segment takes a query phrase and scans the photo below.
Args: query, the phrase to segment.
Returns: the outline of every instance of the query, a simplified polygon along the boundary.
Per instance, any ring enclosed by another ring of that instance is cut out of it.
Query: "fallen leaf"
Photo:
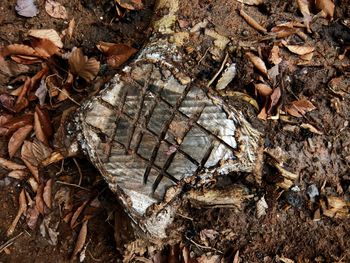
[[[72,229],[73,229],[78,225],[77,220],[79,216],[84,209],[88,202],[89,201],[85,201],[82,205],[80,205],[74,213],[71,220],[70,224]]]
[[[142,0],[116,0],[117,3],[122,7],[129,10],[138,10],[143,9],[144,6],[143,5]]]
[[[279,87],[276,87],[273,91],[271,95],[270,96],[270,104],[268,108],[267,113],[270,115],[274,108],[278,103],[280,99],[281,95],[281,91]]]
[[[46,182],[43,192],[43,198],[44,202],[48,208],[52,209],[52,189],[53,181],[54,180],[50,179]]]
[[[332,19],[333,19],[335,6],[334,2],[331,0],[316,0],[315,3],[316,7],[318,10],[322,10],[325,14],[325,17]]]
[[[15,101],[15,97],[10,95],[10,94],[5,93],[0,95],[0,104],[5,108],[10,111],[15,112],[16,112],[14,108]]]
[[[6,175],[9,177],[19,180],[23,180],[28,174],[26,171],[22,170],[14,170],[10,172]]]
[[[36,111],[34,114],[34,127],[36,138],[40,141],[47,145],[48,145],[48,139],[45,134],[43,130],[43,128],[41,124],[39,119],[38,114]]]
[[[4,47],[1,53],[2,53],[1,55],[5,57],[11,55],[22,55],[34,57],[37,57],[38,55],[35,50],[31,47],[23,44],[11,44]]]
[[[38,163],[37,159],[34,156],[32,150],[32,143],[28,141],[24,141],[23,145],[21,149],[21,158],[29,170],[32,174],[36,181],[39,182],[39,178]]]
[[[42,79],[40,83],[40,84],[39,88],[35,91],[35,95],[39,100],[39,105],[42,106],[44,105],[47,93],[48,93],[48,90],[46,84],[46,80]]]
[[[11,224],[7,231],[7,236],[9,236],[13,234],[15,227],[16,227],[19,220],[21,216],[21,215],[25,213],[27,209],[27,205],[26,200],[25,191],[26,190],[22,189],[20,194],[19,197],[19,208],[17,214],[15,218]]]
[[[75,27],[75,20],[76,19],[72,18],[69,23],[68,26],[67,30],[67,34],[69,38],[72,38],[74,29]]]
[[[259,84],[254,84],[256,90],[261,96],[266,97],[270,96],[271,95],[273,91],[271,87],[269,85],[262,83],[257,83]]]
[[[37,139],[34,139],[32,145],[32,152],[33,156],[39,165],[43,160],[49,158],[52,152],[52,149],[48,146],[43,143]]]
[[[312,125],[307,123],[303,123],[299,126],[301,127],[308,130],[313,133],[320,135],[321,135],[324,133],[322,132],[317,129]]]
[[[259,5],[263,3],[265,1],[263,0],[235,0],[237,1],[244,4],[251,5]]]
[[[0,136],[1,135],[3,135],[8,136],[21,127],[26,126],[24,125],[32,124],[33,122],[33,115],[31,114],[27,114],[17,117],[10,118],[10,119],[0,126],[1,130]]]
[[[29,36],[41,39],[48,39],[58,47],[61,48],[63,48],[63,43],[58,33],[53,29],[31,29],[33,30],[29,30],[28,35]]]
[[[35,200],[35,205],[39,213],[43,215],[45,214],[45,204],[43,199],[44,183],[40,183],[36,193]]]
[[[304,114],[313,110],[317,108],[308,100],[306,99],[299,99],[301,100],[293,101],[290,105],[286,106],[286,111],[291,115],[295,117],[302,117]]]
[[[98,62],[95,58],[91,58],[89,59],[85,56],[80,48],[77,48],[72,51],[70,56],[68,60],[69,61],[70,69],[73,74],[78,75],[83,78],[87,81],[92,81],[97,75],[99,71],[100,66],[100,62]]]
[[[35,229],[38,219],[40,214],[35,205],[33,203],[33,206],[28,208],[26,214],[26,222],[29,228],[33,230],[34,229]]]
[[[310,12],[309,7],[310,2],[307,0],[297,0],[297,3],[300,11],[303,16],[304,20],[304,23],[310,33],[310,22],[312,21],[312,17]]]
[[[36,16],[39,12],[35,4],[34,5],[34,0],[17,0],[17,5],[16,3],[15,9],[19,15],[26,17],[32,17]]]
[[[26,168],[24,165],[21,165],[16,163],[12,161],[7,160],[1,157],[0,158],[0,167],[1,167],[7,170],[22,170]]]
[[[239,12],[240,14],[248,24],[258,31],[264,33],[268,32],[267,31],[267,29],[262,26],[255,20],[251,17],[242,9],[240,9]]]
[[[20,147],[31,131],[32,131],[33,127],[32,125],[26,125],[16,130],[18,131],[14,132],[9,141],[8,146],[8,151],[11,159]]]
[[[33,39],[32,41],[32,45],[38,55],[39,56],[46,59],[50,57],[55,54],[58,54],[60,49],[59,47],[54,44],[51,40],[47,39]]]
[[[269,61],[274,64],[277,65],[282,61],[282,59],[279,55],[279,47],[276,45],[275,44],[271,50],[269,58]]]
[[[218,81],[216,85],[216,89],[218,90],[222,90],[226,88],[229,83],[235,78],[237,70],[236,69],[236,63],[231,63],[233,64],[229,65],[223,73],[221,77]]]
[[[268,206],[264,197],[264,196],[262,197],[257,201],[256,206],[256,212],[257,218],[261,218],[262,216],[266,215],[266,211],[268,207]]]
[[[218,238],[219,233],[216,231],[212,229],[204,229],[200,231],[200,239],[205,242],[208,240],[214,240],[217,236]]]
[[[120,66],[124,63],[133,55],[137,52],[137,50],[127,45],[123,44],[117,44],[105,42],[98,42],[100,43],[96,46],[100,51],[106,55],[108,65],[114,68],[116,68]]]
[[[61,4],[55,1],[51,0],[47,0],[45,4],[45,9],[46,11],[51,17],[59,19],[67,19],[68,17],[67,12],[64,6]]]
[[[315,49],[314,47],[308,46],[293,45],[289,45],[284,42],[282,42],[285,47],[291,52],[295,54],[300,55],[300,56],[308,54],[314,51]]]
[[[73,252],[72,255],[71,259],[74,259],[82,249],[84,246],[86,240],[87,234],[87,228],[88,220],[85,220],[83,223],[77,239],[75,247]]]
[[[267,77],[268,77],[268,72],[265,63],[262,59],[250,52],[247,52],[246,54],[248,58],[258,70],[262,73]]]

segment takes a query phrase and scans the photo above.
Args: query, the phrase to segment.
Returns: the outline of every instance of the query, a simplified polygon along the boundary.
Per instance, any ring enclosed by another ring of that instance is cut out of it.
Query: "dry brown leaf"
[[[248,58],[258,70],[262,73],[267,77],[268,77],[268,72],[265,63],[262,59],[250,52],[247,52],[246,55]]]
[[[40,214],[35,205],[34,203],[33,206],[28,208],[26,214],[26,222],[29,228],[33,230],[34,229],[35,229],[38,219]]]
[[[16,227],[19,220],[21,216],[21,215],[25,213],[27,209],[27,205],[26,200],[25,191],[23,188],[19,196],[19,208],[17,214],[15,218],[11,224],[7,231],[7,236],[9,236],[13,234],[15,227]]]
[[[58,54],[60,49],[50,40],[48,39],[35,39],[32,41],[32,45],[38,55],[43,58],[48,58],[55,54]]]
[[[47,39],[54,43],[57,47],[62,48],[63,48],[63,43],[58,33],[53,29],[31,29],[33,30],[29,30],[28,35],[29,36],[41,39]]]
[[[300,57],[300,58],[306,61],[311,61],[312,58],[314,53],[312,52],[301,56]]]
[[[271,95],[273,91],[271,87],[269,85],[262,83],[257,83],[259,84],[254,84],[256,90],[261,96],[266,97],[270,96]]]
[[[7,176],[18,180],[22,180],[26,177],[28,173],[24,170],[14,170],[10,172],[7,175]]]
[[[321,135],[324,133],[322,132],[317,129],[312,125],[307,123],[302,123],[300,126],[305,129],[309,130],[311,132],[316,134]]]
[[[266,105],[264,105],[264,106],[261,110],[257,116],[259,119],[263,120],[267,120],[268,114],[267,116]]]
[[[240,260],[239,255],[239,250],[237,250],[237,252],[235,254],[234,258],[233,263],[239,263]]]
[[[281,92],[280,87],[276,87],[273,91],[271,95],[270,96],[270,103],[269,107],[267,111],[268,114],[270,115],[274,108],[278,103],[280,99],[281,95]]]
[[[38,163],[37,159],[34,156],[32,150],[32,143],[28,141],[24,141],[23,145],[21,149],[21,158],[29,170],[32,174],[36,181],[39,182],[39,178]]]
[[[278,65],[282,60],[282,59],[279,55],[279,47],[276,45],[275,44],[271,50],[269,58],[269,61],[275,65]]]
[[[33,115],[31,114],[26,114],[18,117],[14,117],[10,119],[0,126],[1,130],[0,135],[8,136],[21,127],[22,127],[26,125],[34,123],[33,122]]]
[[[304,23],[310,33],[310,22],[312,21],[312,17],[309,8],[310,2],[307,0],[297,0],[297,3],[300,11],[303,16],[304,20]]]
[[[43,199],[44,183],[40,183],[36,193],[35,200],[35,205],[39,213],[43,215],[45,214],[45,204]]]
[[[5,57],[11,55],[23,55],[32,57],[36,57],[38,55],[35,50],[31,47],[26,45],[20,44],[11,44],[5,47],[4,47],[1,53],[2,56]]]
[[[74,29],[75,27],[75,20],[76,19],[72,18],[69,23],[68,26],[67,30],[67,34],[70,40],[71,37],[72,39]]]
[[[85,220],[82,225],[81,229],[79,233],[75,247],[72,255],[71,259],[74,259],[82,249],[84,246],[86,240],[87,234],[87,230],[88,220]]]
[[[20,147],[24,141],[31,131],[32,131],[33,127],[32,125],[25,125],[17,130],[11,137],[8,144],[8,151],[11,159]]]
[[[40,133],[40,135],[36,134],[38,139],[47,145],[48,145],[48,140],[53,133],[53,131],[48,111],[45,109],[40,109],[40,107],[36,106],[34,116],[34,127],[35,131]],[[40,137],[43,136],[43,138]]]
[[[106,55],[108,65],[114,68],[116,68],[120,66],[124,63],[133,55],[137,52],[137,50],[127,45],[123,44],[116,44],[104,42],[100,42],[97,46],[100,51]]]
[[[44,187],[43,194],[43,198],[44,202],[48,208],[52,209],[52,190],[53,180],[51,179],[49,179],[46,183]]]
[[[314,47],[308,46],[293,45],[289,45],[285,42],[282,42],[285,47],[291,52],[295,54],[300,55],[300,56],[308,54],[314,51],[315,49]]]
[[[251,5],[259,5],[263,3],[265,1],[263,0],[235,0],[237,1],[244,4]]]
[[[95,58],[91,58],[89,59],[85,56],[80,48],[75,48],[71,53],[69,60],[70,69],[73,74],[78,75],[83,78],[87,81],[91,81],[97,76],[100,66],[100,62],[98,62]]]
[[[45,9],[46,11],[51,17],[59,19],[67,19],[68,17],[67,12],[64,6],[61,4],[55,1],[51,0],[47,0],[45,4]]]
[[[316,7],[317,9],[322,11],[324,12],[326,17],[332,19],[333,19],[335,6],[334,2],[331,0],[317,0],[315,1]]]
[[[115,0],[120,6],[126,9],[131,10],[138,10],[143,9],[144,6],[143,5],[142,0]]]
[[[242,9],[239,10],[240,14],[249,25],[255,29],[260,32],[265,33],[267,32],[267,29],[262,26],[255,20],[251,17]]]
[[[39,119],[38,114],[36,111],[34,114],[34,127],[36,138],[40,141],[47,145],[48,145],[48,140],[43,130],[43,128],[41,124]]]
[[[1,167],[7,170],[22,170],[26,168],[24,165],[21,165],[11,161],[5,159],[0,157],[0,167]]]
[[[32,153],[34,157],[38,163],[39,164],[44,160],[48,158],[51,154],[52,153],[52,149],[48,146],[43,143],[37,139],[34,139],[33,143],[32,144]]]
[[[293,101],[291,104],[291,105],[286,106],[286,111],[291,115],[295,117],[302,117],[304,114],[313,110],[317,108],[308,100],[306,99],[299,99],[301,100]]]
[[[82,205],[78,207],[76,211],[74,213],[71,220],[70,224],[72,229],[76,227],[78,223],[77,224],[77,220],[79,216],[84,209],[88,202],[89,201],[85,201]]]

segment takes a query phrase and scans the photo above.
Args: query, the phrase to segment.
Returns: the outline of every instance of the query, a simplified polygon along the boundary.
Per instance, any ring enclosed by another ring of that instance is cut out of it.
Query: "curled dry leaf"
[[[321,135],[324,133],[322,132],[317,129],[312,125],[308,123],[303,123],[299,126],[301,127],[308,130],[313,133],[320,135]]]
[[[263,60],[257,56],[256,56],[252,53],[251,52],[247,52],[246,55],[248,58],[258,70],[262,73],[267,77],[268,77],[268,72],[265,64]]]
[[[36,16],[39,12],[35,4],[34,5],[34,0],[17,0],[17,5],[16,3],[15,9],[19,15],[26,17],[32,17]]]
[[[79,216],[84,209],[88,202],[89,201],[85,201],[82,205],[78,207],[76,211],[74,213],[71,220],[70,224],[72,229],[76,227],[78,223],[77,224],[77,220]]]
[[[75,20],[73,17],[69,22],[67,30],[67,34],[70,40],[71,37],[72,39],[74,29],[75,27]]]
[[[1,55],[5,57],[11,55],[21,55],[37,57],[38,55],[35,50],[31,47],[23,44],[12,44],[5,46],[1,52]]]
[[[33,39],[32,44],[33,47],[38,55],[39,56],[46,59],[47,58],[51,57],[52,55],[60,53],[59,52],[60,48],[54,44],[51,40],[47,39]]]
[[[43,215],[45,214],[45,204],[43,199],[44,183],[40,183],[36,193],[35,200],[35,205],[39,213]]]
[[[63,48],[63,43],[58,33],[53,29],[31,29],[33,30],[29,30],[28,35],[29,36],[41,39],[48,39],[58,47],[61,48]]]
[[[143,9],[144,6],[143,5],[142,0],[115,0],[120,6],[126,9],[131,10],[138,10]]]
[[[26,212],[27,208],[26,196],[25,191],[26,190],[22,189],[20,194],[19,197],[19,208],[17,214],[15,218],[11,224],[7,231],[7,236],[9,236],[13,234],[15,227],[16,227],[19,220],[22,214],[23,214]]]
[[[79,233],[75,247],[71,258],[74,259],[82,249],[84,246],[86,240],[87,234],[87,230],[88,220],[85,220],[82,225],[81,229]]]
[[[32,153],[34,157],[39,164],[44,160],[48,158],[51,154],[52,153],[52,149],[48,146],[43,143],[37,139],[34,139],[33,143],[32,144]]]
[[[255,29],[260,32],[265,33],[267,32],[267,29],[262,26],[255,20],[251,17],[242,9],[241,8],[239,12],[240,14],[249,25]]]
[[[332,19],[334,15],[335,4],[334,3],[332,0],[317,0],[315,1],[316,7],[317,9],[324,12],[325,16],[326,17]]]
[[[39,173],[37,165],[38,167],[38,162],[34,156],[32,150],[32,143],[28,141],[24,141],[23,145],[21,149],[21,158],[24,163],[32,174],[36,181],[39,182]]]
[[[20,147],[24,141],[31,131],[32,131],[33,127],[32,125],[25,125],[17,130],[11,137],[8,144],[8,151],[11,159]]]
[[[33,115],[31,114],[27,114],[17,117],[10,118],[10,119],[0,126],[0,135],[8,136],[21,127],[26,126],[24,125],[32,124],[33,122]]]
[[[64,6],[61,4],[55,1],[51,0],[47,0],[45,4],[45,9],[46,11],[51,17],[59,19],[67,19],[68,17],[67,12]]]
[[[0,167],[1,167],[7,170],[22,170],[26,168],[24,165],[21,165],[11,161],[5,159],[0,157]]]
[[[290,105],[286,106],[286,111],[291,115],[295,117],[302,117],[304,114],[313,110],[317,108],[308,100],[306,99],[299,99],[301,100],[293,101]]]
[[[91,58],[89,59],[85,56],[80,48],[77,48],[72,51],[68,61],[69,61],[70,68],[71,72],[75,75],[78,75],[83,78],[87,81],[91,81],[97,76],[100,66],[100,62],[98,62],[95,58]]]
[[[287,49],[291,52],[295,54],[300,55],[300,56],[308,54],[314,51],[315,49],[314,47],[308,46],[293,45],[289,45],[284,42],[282,42]]]
[[[127,45],[123,44],[117,44],[104,42],[100,42],[97,46],[98,49],[107,56],[107,61],[108,65],[114,68],[116,68],[120,66],[124,63],[133,55],[137,52],[137,50]]]
[[[271,95],[270,96],[270,103],[269,107],[267,111],[268,114],[270,115],[273,110],[278,103],[280,99],[281,95],[281,91],[280,87],[276,87],[273,91]]]
[[[45,134],[43,130],[43,128],[39,119],[38,114],[36,111],[34,114],[34,127],[36,138],[40,141],[47,145],[48,145],[48,139]]]

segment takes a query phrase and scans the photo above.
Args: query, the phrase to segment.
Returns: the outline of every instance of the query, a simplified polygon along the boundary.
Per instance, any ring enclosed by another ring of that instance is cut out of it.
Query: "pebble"
[[[315,197],[319,195],[319,192],[317,186],[314,184],[310,185],[307,189],[307,193],[311,201],[314,201]]]

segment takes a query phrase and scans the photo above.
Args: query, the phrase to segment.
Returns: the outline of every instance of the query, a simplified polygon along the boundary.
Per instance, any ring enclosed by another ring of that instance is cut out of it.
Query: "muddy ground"
[[[242,262],[298,262],[350,262],[350,219],[349,214],[350,192],[350,134],[349,127],[350,105],[350,53],[341,56],[350,44],[350,1],[335,1],[334,19],[318,17],[311,22],[311,34],[302,27],[302,34],[285,37],[289,44],[304,44],[315,47],[315,51],[311,60],[304,60],[281,45],[279,55],[282,60],[276,83],[269,82],[274,89],[279,86],[281,93],[278,103],[271,108],[270,119],[264,120],[258,118],[259,111],[241,97],[227,98],[244,112],[248,119],[263,135],[263,145],[268,153],[263,154],[262,179],[259,185],[250,174],[231,175],[230,181],[244,186],[252,197],[243,204],[241,209],[219,208],[201,209],[197,207],[186,207],[192,211],[190,218],[184,214],[175,219],[184,226],[180,247],[188,249],[190,255],[200,262],[216,262],[199,260],[200,256],[208,258],[212,255],[219,255],[230,263],[238,250]],[[23,187],[30,192],[28,184],[22,181],[6,177],[7,171],[0,169],[0,246],[13,236],[21,235],[9,246],[1,250],[0,262],[67,262],[72,255],[84,217],[89,217],[85,262],[120,262],[132,257],[141,262],[169,262],[171,253],[179,254],[177,245],[171,247],[166,245],[162,253],[155,252],[160,249],[135,239],[126,216],[98,172],[84,157],[66,159],[41,170],[41,176],[46,179],[53,178],[53,207],[45,217],[50,219],[49,228],[58,234],[56,243],[41,231],[42,216],[34,229],[28,228],[26,219],[22,216],[12,236],[7,238],[6,232],[17,213],[19,193]],[[76,25],[72,38],[64,42],[64,48],[82,47],[86,55],[98,58],[105,67],[94,83],[87,84],[86,91],[71,94],[78,101],[88,97],[110,79],[117,70],[108,68],[105,59],[97,49],[96,44],[101,41],[127,44],[139,50],[150,35],[149,25],[152,15],[153,1],[144,1],[145,9],[137,11],[126,11],[123,17],[117,17],[114,1],[103,0],[97,1],[59,1],[68,11],[68,20],[51,18],[44,10],[44,0],[37,1],[40,12],[36,17],[26,18],[18,16],[15,11],[15,1],[4,0],[0,8],[0,45],[26,42],[26,31],[35,28],[52,28],[60,32],[67,27],[68,21],[74,17]],[[268,59],[273,45],[282,40],[263,35],[246,23],[237,11],[241,6],[238,2],[226,0],[181,1],[178,27],[184,31],[189,30],[206,18],[208,27],[231,41],[226,48],[231,62],[237,63],[237,76],[225,89],[243,93],[257,101],[261,110],[264,100],[253,88],[261,79],[258,72],[244,54],[250,50],[264,59],[270,69],[273,65]],[[207,52],[214,46],[213,39],[206,35],[203,28],[192,34],[184,46],[189,55],[199,63],[197,75],[207,83],[219,69],[225,53]],[[290,21],[304,22],[295,0],[281,1],[268,1],[259,7],[244,6],[245,11],[270,30],[276,25]],[[87,200],[91,201],[74,228],[64,221],[62,197],[57,193],[69,193],[72,212]],[[286,113],[286,106],[304,97],[316,108],[296,118]],[[281,187],[282,178],[271,160],[283,161],[285,169],[299,176],[290,187]],[[267,204],[266,215],[257,218],[257,203],[263,196]],[[1,138],[0,156],[8,159],[7,149],[8,137]],[[52,121],[68,107],[63,103],[55,110],[49,110]],[[8,84],[14,76],[1,76],[1,92],[5,92]],[[336,197],[340,207],[333,206],[330,197]],[[203,237],[204,230],[210,230],[214,237]],[[313,198],[309,198],[312,187],[319,192]],[[0,106],[0,114],[7,114],[6,110]],[[317,11],[314,5],[310,10],[315,15]],[[33,67],[29,77],[36,73]]]

